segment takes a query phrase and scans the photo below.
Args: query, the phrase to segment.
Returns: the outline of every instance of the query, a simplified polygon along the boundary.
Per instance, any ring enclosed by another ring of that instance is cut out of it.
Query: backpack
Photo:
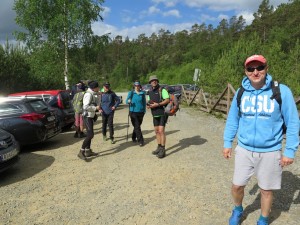
[[[82,113],[83,111],[83,100],[84,94],[87,92],[83,91],[85,92],[79,92],[75,94],[72,100],[73,107],[75,112],[78,113]]]
[[[279,105],[280,111],[281,109],[282,101],[281,94],[280,90],[279,83],[278,81],[271,81],[271,86],[273,94],[272,95],[270,98],[271,100],[275,99]],[[240,88],[238,92],[236,100],[237,100],[237,105],[239,109],[239,114],[240,112],[241,98],[245,90],[242,85]],[[283,130],[284,134],[286,131],[286,127],[284,123],[283,125]]]
[[[166,89],[167,90],[169,94],[170,100],[170,101],[164,108],[165,114],[169,116],[176,116],[176,113],[179,109],[179,98],[175,95],[173,93],[169,93],[169,91]],[[162,100],[162,89],[165,87],[160,87],[159,90],[160,97]]]

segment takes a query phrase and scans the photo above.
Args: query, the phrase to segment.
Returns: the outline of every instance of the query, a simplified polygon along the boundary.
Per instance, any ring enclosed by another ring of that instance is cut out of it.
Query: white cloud
[[[158,7],[152,6],[150,8],[149,6],[148,13],[150,15],[160,13],[160,9],[156,8]]]
[[[161,3],[165,5],[167,7],[172,7],[176,6],[176,4],[180,1],[176,0],[152,0],[153,3],[157,4]]]
[[[166,17],[169,16],[173,16],[178,18],[181,17],[180,14],[181,13],[177,10],[170,10],[161,14],[164,14],[162,15]]]

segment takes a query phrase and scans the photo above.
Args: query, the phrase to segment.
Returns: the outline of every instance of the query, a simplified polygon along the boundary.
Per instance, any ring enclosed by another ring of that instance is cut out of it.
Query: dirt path
[[[139,225],[209,225],[213,224],[226,225],[232,207],[230,193],[231,179],[233,171],[233,160],[227,161],[222,158],[221,152],[224,121],[192,109],[181,109],[177,116],[170,118],[167,128],[167,156],[163,159],[159,159],[150,154],[156,147],[150,111],[147,112],[142,126],[146,144],[143,148],[126,140],[128,107],[122,106],[117,111],[115,117],[115,135],[117,143],[113,145],[102,140],[100,119],[96,126],[96,135],[92,144],[93,150],[100,152],[100,156],[87,162],[81,160],[76,157],[83,139],[73,139],[73,131],[63,133],[42,145],[32,147],[21,154],[21,160],[18,165],[0,176],[0,224],[30,225],[35,224],[72,224],[92,225],[103,224],[114,225],[118,224]],[[294,225],[299,224],[300,218],[300,164],[297,162],[284,171],[284,182],[283,189],[275,193],[274,209],[272,213],[272,225]],[[257,180],[253,178],[246,191],[245,203],[247,218],[242,225],[255,224],[259,215],[258,194],[255,190]],[[254,195],[249,195],[249,190]]]

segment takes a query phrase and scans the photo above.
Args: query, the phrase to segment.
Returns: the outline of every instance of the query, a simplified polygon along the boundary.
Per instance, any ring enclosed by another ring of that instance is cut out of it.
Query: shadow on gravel
[[[282,212],[287,212],[289,211],[292,204],[300,204],[300,179],[298,174],[298,176],[288,171],[283,171],[282,178],[282,188],[281,190],[277,190],[273,192],[274,197],[273,201],[272,210],[270,214],[269,224],[270,222],[270,224],[278,218],[279,218]],[[243,217],[241,222],[242,222],[246,219],[248,215],[257,210],[260,210],[260,202],[261,194],[259,193],[253,203],[245,208]],[[252,195],[256,194],[259,190],[259,188],[257,184],[248,192]]]
[[[36,151],[53,150],[63,147],[69,146],[77,142],[81,142],[85,139],[83,138],[74,138],[74,132],[73,131],[66,133],[66,132],[58,134],[58,135],[46,141],[41,143],[24,146],[22,147],[21,152],[32,152]]]
[[[131,140],[131,131],[128,135],[128,141],[126,141],[127,139],[127,135],[119,138],[117,137],[114,139],[118,142],[115,143],[116,147],[110,149],[105,151],[100,152],[100,155],[98,156],[104,156],[113,154],[118,153],[134,145],[139,146],[138,143],[133,143]],[[156,140],[156,138],[153,134],[153,137],[151,138],[146,138],[144,139],[145,143],[144,147],[150,142]],[[143,130],[143,135],[145,135],[149,133],[153,133],[154,134],[154,130]],[[166,136],[167,135],[174,133],[179,132],[179,130],[174,130],[166,132]],[[120,142],[126,140],[125,141],[127,142],[118,143]]]
[[[7,170],[2,173],[0,173],[0,187],[1,187],[22,181],[27,179],[37,174],[52,165],[55,160],[54,157],[50,156],[41,155],[33,153],[22,153],[20,156],[20,161],[13,167]]]
[[[189,146],[194,145],[201,145],[208,141],[207,140],[207,139],[202,138],[198,135],[190,138],[186,138],[181,140],[175,145],[171,146],[171,147],[166,149],[167,152],[170,152],[166,155],[170,155],[189,147]]]

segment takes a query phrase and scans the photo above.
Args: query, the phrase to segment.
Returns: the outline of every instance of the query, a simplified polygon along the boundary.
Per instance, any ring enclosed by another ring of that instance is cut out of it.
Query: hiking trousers
[[[93,139],[94,135],[94,123],[93,118],[88,117],[84,116],[83,119],[84,123],[86,127],[86,136],[83,142],[81,149],[90,149],[91,147],[91,140]]]
[[[141,129],[141,126],[143,121],[144,115],[146,113],[142,112],[130,112],[130,114],[131,122],[134,128],[133,131],[132,135],[132,139],[134,142],[137,138],[137,140],[139,143],[143,143],[144,141]]]
[[[109,127],[110,139],[113,140],[114,140],[114,129],[113,124],[114,114],[114,110],[112,113],[106,114],[103,112],[102,115],[102,133],[105,137],[106,136],[107,130],[107,126]]]

